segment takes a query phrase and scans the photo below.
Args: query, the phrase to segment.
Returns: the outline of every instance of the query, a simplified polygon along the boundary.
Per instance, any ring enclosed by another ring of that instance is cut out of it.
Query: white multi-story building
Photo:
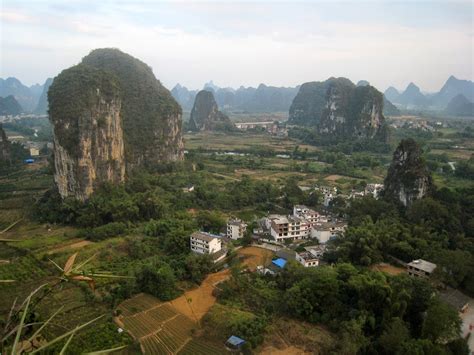
[[[293,216],[294,216],[305,219],[306,220],[312,225],[316,224],[317,223],[323,223],[328,221],[326,220],[328,220],[326,215],[322,215],[318,212],[311,209],[306,206],[302,205],[295,205],[293,209]]]
[[[318,221],[319,217],[319,213],[311,209],[304,205],[295,205],[293,208],[293,216],[294,216],[306,219],[307,221],[311,223],[315,223]]]
[[[221,251],[222,247],[222,241],[220,237],[213,235],[209,233],[201,232],[194,232],[190,237],[190,247],[192,251],[201,254],[213,254]]]
[[[344,233],[344,232],[347,227],[347,223],[343,222],[329,222],[325,223],[319,223],[312,226],[311,233],[311,237],[318,239],[320,244],[325,244],[329,240]]]
[[[276,241],[281,242],[285,240],[292,240],[305,239],[309,236],[311,227],[310,223],[306,220],[302,218],[294,216],[280,216],[277,218],[272,218],[270,228],[270,232],[272,236]]]
[[[246,231],[247,225],[246,223],[239,219],[230,219],[227,224],[227,231],[226,235],[227,237],[235,240],[243,238]]]

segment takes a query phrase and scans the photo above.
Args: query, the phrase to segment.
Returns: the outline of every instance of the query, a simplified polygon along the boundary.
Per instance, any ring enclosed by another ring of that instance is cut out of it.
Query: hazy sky
[[[249,1],[218,1],[212,2],[196,1],[68,0],[1,0],[1,28],[0,77],[15,76],[28,85],[39,82],[78,62],[92,49],[102,47],[116,47],[144,61],[152,67],[156,76],[170,89],[178,82],[190,88],[198,88],[211,79],[219,86],[255,86],[261,83],[278,86],[294,86],[311,80],[323,80],[331,76],[345,76],[356,82],[364,78],[383,91],[391,84],[402,90],[411,80],[426,91],[437,91],[451,74],[464,79],[473,79],[474,35],[473,2],[469,1],[305,1],[301,2]]]

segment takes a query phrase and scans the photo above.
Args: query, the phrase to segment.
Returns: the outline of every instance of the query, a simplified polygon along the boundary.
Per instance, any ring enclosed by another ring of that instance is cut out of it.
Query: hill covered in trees
[[[171,95],[154,76],[151,68],[139,60],[116,49],[98,49],[93,51],[78,65],[64,71],[54,79],[48,94],[50,117],[54,127],[55,155],[55,180],[62,197],[73,196],[79,199],[86,199],[100,183],[107,182],[121,182],[134,168],[151,167],[160,163],[179,160],[183,158],[183,146],[181,134],[181,109]]]

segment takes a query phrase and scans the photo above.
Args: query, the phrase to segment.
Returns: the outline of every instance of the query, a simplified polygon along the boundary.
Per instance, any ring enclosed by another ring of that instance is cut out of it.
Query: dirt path
[[[206,278],[198,288],[185,292],[184,295],[170,302],[175,308],[179,312],[192,319],[198,322],[209,310],[215,303],[216,299],[212,294],[216,284],[225,280],[230,277],[230,270],[227,269],[207,276]]]
[[[378,264],[373,265],[370,267],[373,271],[374,270],[386,273],[392,275],[398,275],[406,272],[406,269],[388,264],[386,263],[380,263]]]
[[[62,252],[71,249],[78,249],[88,245],[93,244],[93,242],[85,240],[81,240],[74,243],[62,246],[48,251],[47,254],[50,254]]]

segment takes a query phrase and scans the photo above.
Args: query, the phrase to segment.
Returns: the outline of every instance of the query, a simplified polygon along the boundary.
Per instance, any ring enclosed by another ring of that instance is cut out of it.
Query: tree
[[[431,340],[436,343],[443,343],[450,340],[458,338],[461,330],[461,320],[455,310],[450,306],[442,301],[438,298],[434,298],[427,310],[422,332],[423,336]]]
[[[172,269],[167,263],[163,263],[159,266],[155,263],[144,265],[136,274],[136,283],[140,291],[148,293],[157,297],[164,301],[170,300],[176,297],[178,292],[175,286],[176,279]]]
[[[383,332],[378,341],[378,345],[383,349],[383,353],[388,354],[395,354],[399,352],[403,343],[408,340],[409,340],[410,336],[409,331],[404,322],[399,318],[394,318],[389,324]]]

